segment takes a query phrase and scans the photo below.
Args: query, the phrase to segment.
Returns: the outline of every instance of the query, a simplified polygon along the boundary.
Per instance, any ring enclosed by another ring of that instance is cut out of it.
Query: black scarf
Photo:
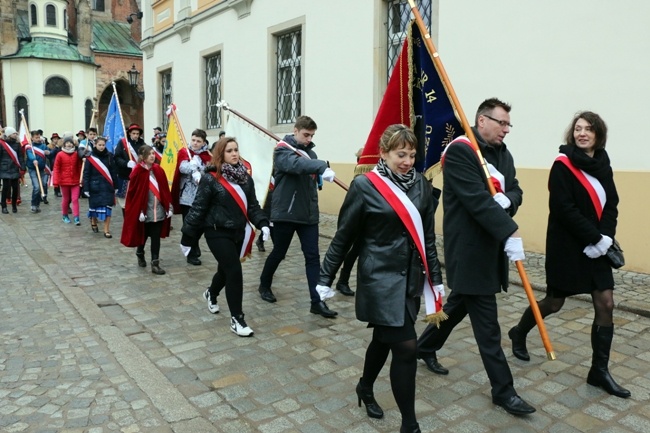
[[[227,181],[239,184],[241,185],[246,184],[249,176],[247,172],[246,167],[239,161],[236,165],[232,165],[228,163],[223,163],[221,171],[222,171],[222,175]]]
[[[572,164],[579,169],[584,171],[602,182],[612,178],[613,174],[608,155],[605,149],[599,149],[595,151],[593,157],[588,156],[583,150],[574,145],[562,145],[559,149],[560,153],[566,154]]]
[[[384,160],[380,158],[377,164],[377,170],[379,174],[388,178],[401,190],[406,193],[415,184],[416,178],[416,172],[413,167],[404,175],[393,172],[386,164]]]

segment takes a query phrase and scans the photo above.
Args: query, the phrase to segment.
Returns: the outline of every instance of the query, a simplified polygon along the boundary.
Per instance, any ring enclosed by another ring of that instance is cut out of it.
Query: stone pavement
[[[178,250],[181,220],[175,215],[171,237],[163,241],[161,256],[167,275],[155,277],[148,268],[138,268],[133,250],[120,246],[121,216],[115,217],[112,240],[92,233],[85,217],[80,228],[60,222],[59,199],[52,198],[41,214],[30,214],[28,205],[20,205],[18,214],[0,215],[0,292],[3,300],[0,319],[0,431],[46,433],[168,432],[183,433],[218,432],[346,432],[363,433],[399,431],[399,414],[390,390],[387,367],[383,370],[375,386],[375,395],[387,414],[383,420],[370,419],[357,404],[354,388],[360,375],[370,332],[354,318],[354,299],[338,296],[327,303],[340,314],[332,321],[310,313],[301,252],[296,242],[275,276],[273,288],[279,302],[271,305],[260,300],[256,288],[266,253],[255,252],[244,264],[244,309],[248,323],[256,332],[252,338],[239,338],[229,331],[229,314],[224,295],[220,296],[221,314],[209,315],[202,294],[217,266],[203,241],[203,266],[188,266]],[[616,330],[611,369],[616,378],[632,391],[633,397],[623,401],[585,383],[591,353],[589,335],[593,308],[581,299],[569,299],[562,311],[545,321],[558,359],[548,362],[535,330],[528,339],[532,360],[527,364],[512,357],[508,338],[502,340],[519,393],[539,410],[527,418],[513,417],[491,403],[488,384],[468,321],[461,322],[438,357],[451,371],[448,376],[432,375],[419,363],[416,409],[422,431],[485,432],[650,432],[650,319],[648,314],[649,276],[616,271]],[[499,296],[500,322],[504,331],[514,324],[528,302],[521,288],[513,285],[510,291]],[[543,257],[528,253],[527,271],[533,287],[543,288]],[[323,214],[321,248],[324,254],[335,227],[335,217]],[[88,204],[82,199],[82,216]]]

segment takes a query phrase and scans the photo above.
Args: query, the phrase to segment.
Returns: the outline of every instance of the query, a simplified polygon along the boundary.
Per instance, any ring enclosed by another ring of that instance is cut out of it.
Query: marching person
[[[138,150],[138,163],[134,166],[130,176],[126,199],[125,215],[121,238],[121,243],[128,247],[135,247],[139,267],[147,267],[144,250],[147,239],[151,239],[150,249],[151,255],[151,272],[162,276],[166,271],[160,267],[159,255],[160,251],[161,238],[166,238],[169,234],[173,209],[171,201],[171,195],[164,170],[155,161],[155,154],[151,146],[144,144]]]
[[[51,153],[48,155],[49,165],[52,169],[53,168],[56,155],[61,149],[62,140],[58,133],[52,133],[48,147]],[[54,193],[56,197],[61,197],[60,188],[56,187],[54,189]]]
[[[81,176],[82,157],[84,153],[84,149],[77,149],[74,140],[72,136],[65,136],[61,150],[56,156],[52,176],[52,183],[55,188],[59,186],[62,196],[61,206],[62,214],[62,221],[66,224],[70,224],[69,209],[71,205],[75,225],[80,226],[79,209],[80,182]]]
[[[390,125],[382,135],[379,145],[380,159],[373,172],[355,178],[340,210],[337,230],[323,261],[317,288],[320,293],[329,290],[338,270],[353,245],[359,245],[359,264],[355,308],[357,319],[368,323],[373,330],[372,340],[367,348],[362,376],[356,388],[359,404],[363,401],[369,417],[382,418],[383,411],[374,398],[373,385],[388,357],[392,353],[390,372],[391,389],[402,416],[401,432],[420,432],[415,413],[415,382],[417,366],[417,338],[415,327],[425,280],[431,284],[430,290],[443,291],[442,278],[435,245],[434,216],[437,200],[433,187],[414,167],[417,144],[416,136],[406,125]],[[408,227],[421,227],[420,231],[412,230]]]
[[[49,168],[46,168],[50,151],[47,146],[43,143],[41,135],[38,131],[31,131],[31,149],[26,146],[27,166],[32,185],[31,210],[32,213],[39,213],[41,200],[44,204],[48,204],[47,196],[49,176]],[[42,185],[43,191],[40,190]],[[40,176],[40,184],[39,181],[39,174]]]
[[[142,138],[143,130],[139,125],[132,123],[127,130],[127,138],[123,138],[116,146],[114,150],[115,163],[117,167],[118,183],[118,191],[116,196],[124,214],[125,199],[128,188],[128,182],[132,170],[136,165],[138,160],[139,150],[145,143]]]
[[[115,202],[116,169],[113,156],[106,148],[106,138],[102,137],[97,137],[94,141],[91,155],[87,158],[87,162],[84,168],[83,179],[83,193],[88,198],[89,206],[88,214],[91,224],[91,228],[94,233],[99,233],[98,221],[103,221],[103,232],[105,238],[112,238],[110,231],[110,223],[112,215],[112,208]]]
[[[260,207],[255,194],[254,182],[240,158],[238,144],[234,137],[223,137],[214,147],[211,161],[200,181],[195,199],[184,220],[182,245],[195,245],[197,237],[204,233],[210,250],[218,263],[218,268],[213,277],[212,282],[204,294],[210,313],[217,314],[219,310],[217,297],[225,286],[228,306],[231,314],[230,330],[239,336],[246,337],[253,335],[253,331],[245,320],[242,306],[243,280],[241,260],[249,255],[255,235],[250,223],[260,228],[265,238],[269,236],[269,221]]]
[[[605,256],[615,237],[618,212],[617,207],[619,200],[608,155],[605,149],[607,138],[607,126],[598,114],[586,111],[576,114],[566,132],[564,145],[559,148],[560,155],[556,158],[549,175],[549,214],[546,241],[546,270],[547,290],[546,297],[538,303],[542,318],[561,310],[567,297],[580,293],[591,294],[594,311],[594,319],[591,327],[592,365],[587,377],[587,384],[603,388],[609,394],[623,398],[631,397],[630,391],[618,385],[609,373],[608,366],[613,335],[614,283],[612,269]],[[530,358],[526,345],[526,335],[536,324],[531,308],[527,307],[517,325],[507,333],[512,340],[513,355],[527,362]]]
[[[201,129],[195,129],[192,133],[189,148],[184,147],[179,150],[177,154],[177,163],[172,186],[172,197],[175,213],[182,213],[183,222],[193,204],[201,177],[205,170],[206,165],[210,162],[211,158],[206,141],[207,135],[205,131]],[[192,239],[197,242],[191,246],[191,250],[187,256],[187,263],[194,265],[202,265],[199,257],[201,253],[198,245],[200,234],[196,232],[196,236]]]
[[[328,318],[334,318],[338,313],[328,308],[315,289],[319,275],[320,259],[318,244],[318,225],[319,219],[318,190],[321,179],[330,182],[334,181],[335,174],[326,161],[318,160],[314,149],[315,145],[312,141],[317,129],[316,122],[307,116],[299,116],[294,126],[293,134],[287,135],[278,144],[274,152],[274,173],[275,185],[273,193],[271,216],[273,224],[273,248],[266,260],[260,279],[259,292],[262,299],[267,302],[277,302],[271,288],[273,277],[280,263],[285,257],[294,234],[298,233],[305,262],[306,274],[311,303],[310,312]]]
[[[8,214],[7,205],[7,200],[10,199],[12,206],[12,212],[16,214],[19,194],[19,181],[21,174],[25,169],[25,165],[20,142],[18,140],[18,132],[12,127],[6,127],[4,131],[4,140],[0,139],[0,178],[2,181],[1,208],[3,214]]]
[[[517,395],[513,385],[513,378],[501,345],[501,332],[498,320],[496,294],[508,288],[508,261],[524,260],[523,244],[513,217],[522,202],[523,193],[518,184],[513,159],[503,140],[510,131],[510,105],[492,97],[481,103],[476,113],[473,131],[498,193],[492,198],[487,187],[484,171],[475,151],[466,137],[458,138],[448,145],[442,158],[444,218],[443,222],[444,248],[447,282],[452,291],[443,308],[448,317],[439,327],[429,325],[418,339],[418,355],[434,373],[447,375],[448,371],[438,363],[436,353],[443,346],[454,327],[468,314],[483,363],[491,385],[492,402],[514,415],[528,415],[536,410]]]

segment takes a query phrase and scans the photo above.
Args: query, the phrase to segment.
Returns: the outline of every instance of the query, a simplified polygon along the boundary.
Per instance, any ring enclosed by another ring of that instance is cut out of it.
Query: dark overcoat
[[[337,231],[324,258],[318,283],[330,287],[347,253],[354,243],[358,242],[359,252],[357,271],[357,289],[355,299],[355,311],[358,320],[386,326],[400,326],[404,324],[406,299],[420,298],[426,277],[420,256],[402,221],[366,176],[358,176],[350,187],[339,214]],[[432,185],[419,174],[415,175],[419,178],[406,194],[421,215],[424,229],[426,257],[433,285],[442,284],[442,278],[435,245],[434,214],[437,202]]]
[[[504,251],[504,242],[519,228],[511,216],[522,201],[522,193],[516,181],[516,174],[512,157],[504,144],[496,148],[489,149],[476,132],[484,158],[498,169],[505,176],[506,188],[504,192],[512,202],[513,210],[507,212],[493,199],[488,190],[484,174],[475,151],[469,145],[458,142],[449,145],[444,157],[443,172],[443,202],[444,216],[443,220],[444,248],[447,284],[456,293],[470,295],[488,295],[497,293],[508,288],[508,261]]]
[[[100,152],[94,147],[92,151],[92,156],[96,157],[102,161],[109,171],[113,183],[111,184],[104,176],[88,159],[84,165],[83,182],[83,191],[89,193],[89,207],[93,208],[111,206],[115,205],[115,191],[117,183],[117,179],[116,166],[112,154],[106,150]]]
[[[619,200],[608,156],[604,149],[596,151],[592,162],[586,154],[574,146],[561,146],[561,153],[567,154],[569,158],[582,166],[585,171],[598,179],[606,192],[606,202],[599,221],[594,206],[586,189],[564,163],[557,161],[553,164],[549,176],[549,213],[546,243],[546,274],[548,286],[570,293],[590,293],[594,290],[614,288],[612,269],[604,256],[594,259],[589,258],[582,252],[587,245],[599,243],[603,234],[615,238],[618,212],[617,207]],[[580,160],[584,160],[589,166],[580,164]]]

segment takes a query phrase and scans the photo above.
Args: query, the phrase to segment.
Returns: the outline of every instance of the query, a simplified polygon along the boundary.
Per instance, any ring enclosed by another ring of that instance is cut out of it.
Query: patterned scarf
[[[416,172],[413,167],[404,175],[393,172],[386,164],[384,160],[380,158],[377,164],[377,170],[379,174],[386,177],[392,181],[395,185],[405,193],[415,184],[416,178]]]
[[[224,178],[230,182],[236,183],[242,185],[246,183],[249,176],[247,172],[246,168],[240,161],[236,165],[232,165],[228,163],[223,163],[221,171]]]

